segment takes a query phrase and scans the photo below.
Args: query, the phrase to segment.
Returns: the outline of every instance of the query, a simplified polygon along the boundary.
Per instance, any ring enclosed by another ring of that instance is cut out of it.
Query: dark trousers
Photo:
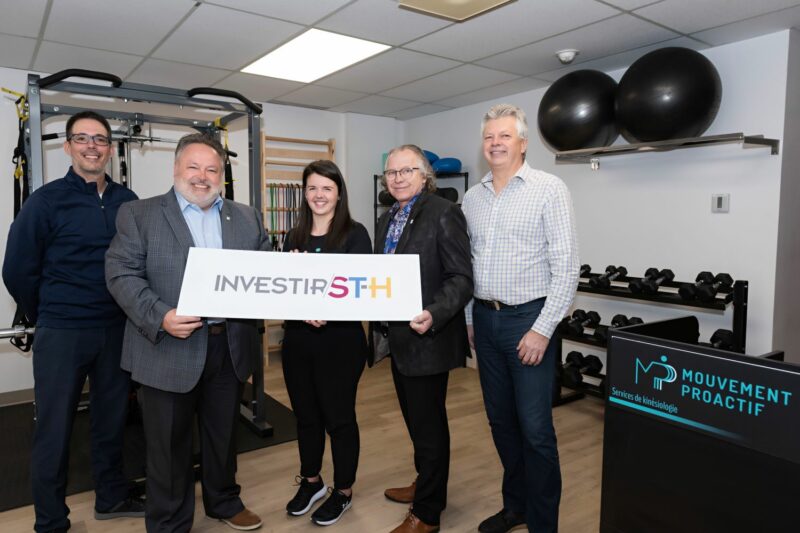
[[[338,489],[349,489],[355,481],[360,449],[360,440],[355,408],[357,388],[366,362],[366,340],[360,323],[351,328],[332,325],[312,330],[310,326],[287,327],[283,343],[283,372],[292,407],[297,420],[298,445],[301,464],[300,475],[307,478],[316,476],[320,473],[325,445],[325,434],[330,435],[332,457],[334,468],[334,486]]]
[[[552,397],[558,337],[553,335],[541,363],[536,366],[524,366],[518,358],[517,345],[536,320],[544,304],[544,298],[512,308],[494,310],[475,303],[473,310],[476,349],[484,401],[495,445],[504,468],[502,492],[504,508],[525,514],[528,529],[537,533],[556,532],[558,528],[558,515],[561,492],[561,477],[555,432],[552,419]]]
[[[146,386],[141,387],[143,416],[147,450],[146,473],[146,490],[147,494],[145,523],[147,531],[160,533],[185,532],[191,530],[194,513],[194,484],[192,438],[194,415],[197,415],[199,438],[202,494],[205,514],[213,518],[228,518],[245,509],[239,497],[241,487],[235,482],[236,458],[235,432],[242,386],[234,372],[225,332],[219,335],[209,335],[206,363],[199,383],[189,393],[174,393]]]
[[[392,358],[392,372],[394,383],[403,416],[412,441],[414,452],[414,462],[417,473],[415,497],[412,507],[414,515],[429,525],[439,525],[441,513],[446,506],[450,453],[450,438],[446,407],[446,397],[449,372],[426,376],[407,377],[400,373]]]
[[[124,325],[111,327],[80,329],[37,328],[33,348],[33,368],[36,409],[36,423],[31,456],[31,481],[36,519],[34,529],[39,532],[69,527],[69,508],[64,504],[69,458],[69,445],[75,413],[87,376],[90,383],[90,423],[91,465],[96,495],[95,508],[105,512],[128,496],[128,487],[123,475],[122,460],[123,434],[127,413],[130,384],[130,375],[119,368]]]

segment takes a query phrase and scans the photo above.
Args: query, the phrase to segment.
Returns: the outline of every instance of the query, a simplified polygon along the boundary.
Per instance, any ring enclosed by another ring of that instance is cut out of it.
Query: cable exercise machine
[[[186,118],[179,116],[151,114],[121,110],[90,108],[108,120],[121,123],[121,127],[112,132],[112,140],[118,142],[119,178],[122,185],[128,187],[132,184],[131,165],[131,144],[136,143],[177,143],[177,140],[152,136],[152,124],[186,127],[219,138],[224,135],[223,146],[227,149],[227,131],[229,123],[240,118],[246,118],[248,126],[249,204],[259,208],[262,202],[260,177],[261,159],[261,137],[260,116],[262,108],[237,92],[218,88],[200,87],[188,90],[124,82],[114,74],[80,69],[67,69],[45,77],[29,73],[25,95],[4,90],[20,98],[16,101],[20,130],[19,142],[14,154],[15,172],[15,217],[22,199],[43,185],[43,142],[65,134],[43,134],[43,121],[56,116],[69,116],[89,108],[45,103],[42,99],[42,90],[52,91],[70,96],[76,95],[109,98],[123,106],[130,102],[175,106],[179,109],[201,109],[218,111],[221,115],[215,120]],[[258,357],[252,380],[252,394],[246,405],[240,405],[240,415],[257,435],[264,437],[272,435],[273,429],[266,419],[266,399],[263,376],[263,359]],[[18,310],[11,329],[0,329],[0,338],[10,338],[13,344],[24,351],[29,350],[34,328]],[[236,153],[229,151],[225,163],[226,198],[232,199],[233,193],[230,157],[236,157]],[[72,76],[110,83],[105,85],[67,81]],[[237,102],[205,98],[201,96],[219,96],[233,99]],[[149,134],[144,132],[144,126],[150,126]]]

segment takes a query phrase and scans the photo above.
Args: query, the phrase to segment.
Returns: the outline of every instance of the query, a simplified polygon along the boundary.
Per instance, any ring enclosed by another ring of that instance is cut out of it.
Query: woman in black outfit
[[[287,505],[287,513],[296,516],[304,514],[326,494],[326,487],[320,475],[326,432],[330,435],[334,474],[334,486],[329,497],[310,517],[317,525],[331,525],[350,507],[359,454],[359,432],[355,411],[357,385],[366,363],[367,345],[361,322],[307,320],[303,321],[287,321],[283,343],[283,372],[292,407],[297,419],[298,444],[301,462],[300,485],[296,495]],[[351,218],[348,207],[346,186],[340,171],[332,161],[320,160],[309,164],[303,171],[304,194],[297,225],[288,233],[284,249],[292,252],[371,254],[371,242],[366,228]]]

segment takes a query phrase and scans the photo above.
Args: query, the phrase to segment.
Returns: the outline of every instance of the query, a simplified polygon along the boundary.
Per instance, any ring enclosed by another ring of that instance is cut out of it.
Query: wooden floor
[[[389,366],[385,362],[365,372],[360,384],[358,399],[358,417],[361,430],[361,454],[357,481],[354,487],[353,507],[330,530],[348,532],[389,532],[403,520],[408,506],[387,501],[382,493],[386,487],[408,485],[414,478],[411,447],[394,392]],[[502,473],[484,412],[477,371],[466,368],[451,372],[447,404],[451,434],[451,461],[447,508],[441,518],[442,531],[461,532],[476,531],[478,523],[501,508],[500,483]],[[588,398],[555,409],[554,414],[559,443],[563,483],[559,530],[563,533],[586,533],[599,531],[603,404],[599,400]],[[239,455],[238,477],[245,505],[262,517],[264,532],[319,532],[320,528],[312,524],[307,517],[288,517],[284,505],[295,493],[294,478],[300,469],[296,441]],[[100,522],[93,519],[94,493],[87,492],[67,497],[73,533],[140,532],[145,528],[141,519],[122,519]],[[34,509],[30,506],[0,513],[0,528],[5,533],[32,531]],[[265,377],[267,392],[287,406],[288,400],[280,369],[280,360],[273,355]],[[222,523],[204,516],[198,485],[197,504],[193,532],[227,532],[234,531]],[[324,480],[332,481],[332,468],[328,449],[322,472]]]

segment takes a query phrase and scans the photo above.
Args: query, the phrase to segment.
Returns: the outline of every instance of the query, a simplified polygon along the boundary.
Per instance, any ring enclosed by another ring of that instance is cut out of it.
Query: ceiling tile
[[[486,101],[499,99],[511,95],[539,88],[548,85],[548,82],[532,78],[520,78],[515,80],[453,97],[441,100],[435,103],[453,107],[460,107]]]
[[[203,4],[153,53],[154,57],[208,66],[238,70],[257,59],[265,53],[301,31],[302,27],[294,24],[210,5]]]
[[[717,46],[772,33],[792,27],[800,27],[800,7],[793,7],[775,12],[722,26],[692,34],[692,36],[713,46]]]
[[[338,106],[365,96],[364,93],[355,92],[312,85],[308,85],[291,93],[281,96],[278,103],[289,103],[298,104],[311,107],[326,109],[332,107]]]
[[[85,69],[110,73],[123,78],[127,77],[134,68],[142,61],[142,57],[57,43],[42,41],[33,68],[38,71],[52,73],[71,68]]]
[[[0,65],[7,67],[22,69],[28,69],[32,60],[36,45],[36,39],[0,34]],[[17,88],[14,90],[24,91],[24,88]]]
[[[625,10],[632,10],[648,5],[658,3],[664,0],[604,0],[608,3]]]
[[[379,92],[458,66],[459,62],[401,49],[393,49],[387,52],[324,78],[315,82],[319,85],[343,89],[374,93]]]
[[[612,16],[619,14],[619,10],[592,0],[560,0],[556,2],[548,0],[528,0],[511,3],[494,10],[485,15],[451,26],[406,45],[407,48],[465,61],[471,61],[501,52]]]
[[[156,59],[148,59],[137,68],[125,81],[139,83],[165,86],[188,89],[196,87],[208,87],[231,73],[229,71]]]
[[[578,49],[580,53],[574,62],[579,63],[636,48],[652,43],[678,37],[678,34],[630,15],[620,15],[576,30],[564,33],[554,37],[479,61],[479,65],[528,76],[556,69],[561,65],[555,54],[558,50],[570,48]]]
[[[609,72],[626,68],[645,54],[654,50],[666,47],[683,47],[698,50],[708,48],[708,46],[688,37],[681,37],[669,40],[593,60],[587,61],[581,63],[577,62],[565,67],[550,71],[537,74],[536,78],[552,82],[573,71],[587,69],[599,70],[603,72]]]
[[[691,33],[756,16],[796,5],[798,0],[705,0],[701,1],[691,0],[666,0],[659,3],[636,10],[636,14],[672,28],[684,33]]]
[[[348,3],[351,0],[219,0],[200,0],[206,3],[245,11],[284,20],[295,22],[306,25],[312,24]]]
[[[463,66],[383,92],[382,95],[423,102],[431,102],[512,80],[519,76],[473,65],[463,65]]]
[[[268,77],[236,72],[229,77],[214,85],[216,87],[235,91],[240,93],[252,100],[256,101],[265,102],[303,87],[303,83]]]
[[[397,45],[407,42],[452,24],[452,22],[400,8],[396,1],[390,0],[359,0],[319,23],[317,27],[383,43]]]
[[[138,0],[134,2],[122,0],[71,0],[53,2],[44,36],[47,40],[146,56],[192,8],[195,4],[188,0],[165,2],[161,0]]]
[[[445,106],[432,104],[425,104],[423,105],[411,108],[398,112],[389,114],[399,120],[406,120],[450,110],[451,108]]]
[[[2,5],[3,9],[2,17],[0,17],[0,32],[21,36],[38,37],[41,26],[47,0],[5,0]]]
[[[406,109],[419,106],[419,102],[397,99],[376,95],[372,95],[364,98],[331,108],[330,111],[345,112],[349,112],[373,115],[379,115],[383,116]]]

